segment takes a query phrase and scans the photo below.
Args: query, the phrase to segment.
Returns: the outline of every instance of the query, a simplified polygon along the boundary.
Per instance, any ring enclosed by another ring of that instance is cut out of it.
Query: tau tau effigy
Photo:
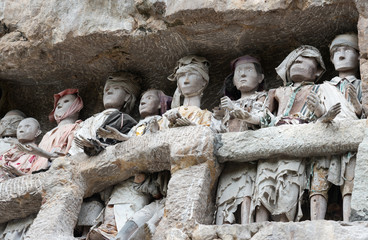
[[[39,156],[38,160],[32,165],[31,171],[35,171],[49,167],[49,161],[58,157],[66,155],[71,147],[74,137],[74,133],[78,128],[81,121],[78,120],[80,111],[83,107],[83,102],[76,89],[67,89],[54,95],[54,107],[52,111],[49,115],[49,119],[51,122],[56,121],[57,127],[47,132],[43,137],[38,147],[33,145],[19,145],[20,149],[30,154],[34,154]]]
[[[18,124],[26,117],[25,114],[18,110],[12,110],[5,114],[5,115],[0,121],[0,137],[1,135],[0,144],[0,154],[2,154],[11,148],[16,144],[16,135]]]
[[[155,231],[156,227],[163,216],[164,212],[164,207],[170,173],[167,171],[150,174],[137,174],[134,181],[137,185],[135,187],[137,191],[150,194],[155,200],[135,213],[132,218],[127,221],[117,234],[116,239],[128,239],[131,237],[137,239],[143,239],[142,235],[151,238]],[[162,120],[162,116],[166,111],[170,109],[172,98],[166,95],[160,90],[156,90],[152,89],[147,91],[142,95],[139,106],[139,111],[142,119],[131,130],[128,135],[133,137],[153,133],[158,131]]]
[[[343,34],[338,36],[331,42],[330,49],[331,59],[339,75],[330,80],[325,82],[320,86],[325,95],[323,99],[327,108],[339,103],[341,106],[341,112],[334,119],[339,120],[345,119],[350,120],[357,120],[362,114],[362,109],[361,100],[362,96],[361,81],[357,78],[359,63],[359,56],[358,39],[356,34]],[[350,213],[351,196],[353,189],[353,185],[356,160],[356,152],[348,152],[342,155],[336,155],[321,157],[316,157],[312,159],[311,166],[312,171],[310,195],[311,209],[311,220],[324,219],[327,209],[328,191],[333,184],[341,187],[341,192],[343,199],[343,221],[349,221]]]
[[[223,120],[229,132],[239,132],[251,129],[255,130],[260,127],[264,109],[264,102],[267,96],[266,92],[262,91],[262,83],[264,76],[259,60],[251,56],[247,55],[233,60],[231,66],[232,73],[226,79],[224,84],[225,96],[221,100],[221,108],[227,110]],[[216,224],[235,223],[236,221],[234,214],[241,204],[241,220],[239,223],[245,224],[250,222],[250,215],[251,201],[253,192],[257,166],[253,161],[252,163],[227,163],[220,177],[218,186],[216,202],[217,207]]]
[[[0,157],[0,167],[1,165],[0,174],[0,181],[6,180],[6,179],[19,176],[26,174],[30,174],[32,166],[38,161],[38,157],[36,155],[28,154],[22,151],[15,146],[4,152]],[[40,126],[37,120],[33,118],[27,118],[22,120],[19,124],[17,128],[17,139],[19,144],[23,144],[28,145],[37,146],[35,142],[37,137],[41,134]]]
[[[139,78],[131,73],[125,72],[120,72],[110,76],[106,82],[104,89],[103,102],[105,109],[103,112],[94,115],[83,122],[82,127],[75,133],[75,146],[80,148],[75,150],[71,149],[70,153],[73,154],[83,149],[87,155],[98,155],[106,146],[115,144],[129,139],[128,133],[137,123],[134,119],[127,114],[119,111],[130,112],[134,105],[139,93],[140,89],[138,84]],[[149,195],[134,190],[134,184],[133,177],[119,184],[114,187],[111,194],[107,191],[101,195],[106,204],[101,225],[93,227],[88,235],[87,239],[97,239],[104,238],[108,239],[116,235],[117,232],[134,213],[149,203]]]
[[[276,69],[278,75],[284,82],[284,87],[277,88],[269,91],[266,106],[270,113],[274,113],[276,117],[270,116],[269,125],[300,124],[310,122],[319,118],[325,113],[325,108],[322,103],[318,86],[314,84],[321,76],[325,70],[325,67],[321,56],[318,50],[311,46],[304,45],[292,51]],[[286,159],[281,158],[279,159],[272,159],[262,160],[258,162],[257,174],[253,199],[255,209],[251,209],[255,212],[257,222],[269,220],[269,214],[275,221],[298,221],[302,217],[301,202],[304,190],[307,188],[306,180],[306,159],[300,158],[296,158]]]
[[[200,107],[204,89],[206,88],[209,82],[209,70],[210,64],[207,59],[198,56],[190,55],[179,59],[173,73],[168,78],[168,80],[177,82],[177,88],[174,94],[172,104],[172,109],[166,113],[164,115],[163,123],[161,124],[161,128],[168,128],[195,125],[210,126],[215,131],[221,132],[223,130],[220,122],[210,111],[201,109]],[[184,96],[183,104],[181,104],[181,96]]]

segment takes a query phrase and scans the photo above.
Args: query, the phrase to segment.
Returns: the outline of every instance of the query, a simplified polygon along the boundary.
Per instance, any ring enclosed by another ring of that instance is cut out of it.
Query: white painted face
[[[244,92],[249,92],[256,91],[260,83],[262,82],[263,78],[263,74],[258,74],[256,69],[254,63],[240,63],[242,64],[237,64],[236,68],[235,68],[233,80],[234,85],[239,91]]]
[[[105,85],[103,98],[103,102],[105,109],[111,108],[120,109],[121,109],[125,102],[127,97],[129,96],[127,93],[120,84],[113,83],[109,83]]]
[[[54,114],[54,118],[57,119],[62,117],[68,110],[70,108],[77,97],[76,96],[71,94],[72,95],[66,95],[60,98],[57,104]]]
[[[205,87],[207,82],[206,82],[200,74],[194,71],[191,72],[179,73],[178,72],[177,83],[182,93],[185,97],[194,94],[198,92]]]
[[[341,71],[357,70],[359,66],[359,53],[353,48],[349,46],[345,46],[341,45],[343,46],[338,46],[333,48],[332,54],[333,54],[331,59],[335,67],[335,70],[340,72]]]
[[[158,94],[156,90],[150,90],[143,94],[143,95],[140,101],[139,110],[141,117],[144,118],[148,116],[159,115],[160,104],[160,100]]]
[[[17,130],[17,138],[19,142],[24,143],[30,142],[34,141],[37,136],[41,133],[39,126],[39,124],[35,119],[31,118],[26,118],[19,123]]]
[[[305,57],[303,56],[299,56],[293,63],[290,68],[290,72],[289,70],[291,80],[296,83],[297,82],[304,82],[302,81],[309,82],[313,82],[317,79],[318,75],[318,65],[317,61],[313,58]]]

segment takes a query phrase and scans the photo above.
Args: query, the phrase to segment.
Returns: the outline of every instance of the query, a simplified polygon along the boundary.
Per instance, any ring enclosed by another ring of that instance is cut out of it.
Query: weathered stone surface
[[[365,8],[365,13],[367,14],[365,17],[362,15],[359,17],[358,28],[359,45],[360,51],[360,72],[362,83],[362,90],[363,96],[368,96],[368,18],[367,8]],[[365,112],[368,112],[368,97],[363,97],[362,101]],[[367,6],[368,8],[368,3],[365,1],[361,1],[361,5],[363,6]]]
[[[73,229],[76,222],[83,197],[87,197],[108,187],[124,180],[139,172],[157,172],[170,169],[174,173],[184,168],[192,169],[192,165],[202,164],[204,171],[198,170],[196,174],[201,175],[203,180],[198,187],[205,190],[198,196],[210,199],[207,191],[210,185],[213,190],[213,182],[217,179],[215,175],[214,134],[208,127],[198,126],[164,130],[157,133],[134,138],[122,143],[109,147],[99,155],[91,158],[82,153],[71,157],[59,158],[54,161],[51,168],[45,173],[40,173],[29,176],[25,176],[0,183],[0,210],[5,213],[0,215],[0,223],[11,220],[25,217],[40,210],[28,233],[29,239],[73,239]],[[206,218],[204,213],[196,212],[195,219]],[[196,177],[189,174],[190,178],[196,183]],[[202,204],[196,196],[194,200]],[[199,222],[207,223],[208,221],[203,220]],[[192,137],[193,133],[198,137]]]
[[[257,240],[278,240],[291,239],[295,240],[308,239],[323,239],[346,240],[368,239],[368,222],[360,222],[348,223],[332,221],[318,220],[320,221],[312,221],[281,223],[274,222],[256,223],[245,225],[232,225],[212,226],[198,225],[194,231],[191,239],[196,240],[205,240],[209,239],[218,240],[250,240],[248,239]]]
[[[367,192],[368,180],[368,133],[366,129],[364,141],[359,145],[356,164],[354,183],[354,187],[352,197],[351,207],[352,211],[351,217],[351,221],[363,221],[361,220],[368,221],[368,190]]]
[[[366,124],[366,120],[357,120],[353,121],[343,121],[335,122],[330,125],[320,123],[282,126],[266,128],[254,131],[249,131],[238,133],[226,133],[221,135],[220,145],[217,154],[219,162],[233,161],[244,162],[268,158],[274,158],[280,156],[300,157],[317,156],[332,154],[340,154],[349,151],[357,151],[359,144],[363,141]]]
[[[165,214],[158,227],[155,235],[155,239],[186,239],[186,235],[191,228],[195,223],[211,224],[213,220],[213,214],[215,210],[214,205],[215,183],[218,177],[219,172],[219,168],[214,161],[209,160],[208,162],[182,169],[174,173],[171,178],[169,184],[167,197],[165,205]],[[177,236],[177,238],[173,238],[172,236]],[[176,233],[181,231],[181,234]]]
[[[171,83],[165,79],[172,71],[178,58],[191,54],[204,55],[212,64],[210,71],[210,83],[204,94],[203,107],[211,109],[219,103],[218,93],[225,77],[230,73],[229,62],[233,59],[246,53],[253,53],[260,56],[265,70],[266,88],[278,86],[281,82],[277,80],[274,69],[290,51],[302,44],[313,45],[320,49],[325,60],[328,70],[323,79],[331,79],[335,74],[329,59],[328,45],[336,34],[357,30],[358,13],[353,0],[304,0],[300,1],[284,0],[275,0],[271,1],[259,0],[243,1],[237,0],[215,1],[134,0],[84,1],[75,2],[52,0],[46,2],[41,0],[3,0],[0,4],[0,21],[8,29],[0,40],[0,78],[4,89],[10,93],[7,98],[8,102],[0,112],[4,113],[11,108],[19,108],[29,115],[39,119],[44,130],[51,129],[53,125],[48,122],[46,117],[52,107],[52,94],[69,87],[77,87],[87,104],[80,117],[84,119],[103,108],[101,99],[103,82],[110,73],[120,70],[127,70],[140,74],[144,80],[142,84],[145,88],[159,88],[171,95],[175,89],[175,83]],[[11,94],[15,87],[19,94]],[[39,106],[40,101],[45,104]]]

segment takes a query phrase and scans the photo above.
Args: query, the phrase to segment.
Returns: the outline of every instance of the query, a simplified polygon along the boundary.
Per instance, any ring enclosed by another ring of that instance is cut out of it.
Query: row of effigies
[[[105,110],[92,116],[84,121],[78,120],[83,103],[77,89],[68,89],[54,95],[54,108],[49,116],[50,121],[56,121],[57,126],[45,134],[37,147],[36,138],[41,134],[39,122],[33,118],[27,118],[18,110],[9,111],[1,120],[0,163],[0,181],[19,176],[47,170],[56,157],[80,154],[97,155],[108,146],[136,137],[170,128],[197,125],[207,126],[216,132],[238,132],[288,124],[303,124],[318,121],[328,124],[335,119],[357,119],[364,116],[361,103],[361,81],[357,79],[359,64],[359,51],[357,37],[354,33],[336,36],[330,46],[331,60],[340,75],[321,84],[315,84],[326,70],[320,51],[311,46],[304,45],[292,51],[275,70],[284,83],[284,87],[263,91],[263,72],[259,59],[248,55],[240,57],[231,62],[231,74],[225,79],[220,106],[211,111],[200,109],[202,94],[209,82],[209,63],[204,57],[188,56],[179,59],[173,73],[167,78],[178,83],[173,97],[169,97],[159,90],[152,89],[142,93],[139,108],[141,119],[138,123],[129,115],[140,93],[139,78],[131,73],[121,72],[114,74],[107,79],[104,89],[103,101]],[[270,220],[281,221],[298,221],[302,218],[301,201],[305,190],[309,190],[311,219],[324,219],[327,207],[328,191],[332,184],[340,186],[343,199],[343,221],[349,221],[351,196],[353,184],[356,153],[350,152],[343,155],[313,158],[269,159],[246,163],[227,163],[220,177],[216,199],[216,224],[261,222]],[[96,215],[78,221],[81,226],[87,226],[84,233],[87,239],[127,239],[153,233],[164,212],[165,199],[170,172],[141,173],[99,194],[105,206],[102,212],[103,204],[92,205],[85,201],[81,209],[97,208]],[[24,236],[26,225],[19,229],[7,227],[2,234]],[[236,213],[240,207],[240,219]]]

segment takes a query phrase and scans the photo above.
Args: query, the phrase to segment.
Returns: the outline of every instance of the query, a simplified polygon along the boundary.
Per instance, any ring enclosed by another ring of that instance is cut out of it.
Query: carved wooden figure
[[[221,108],[226,110],[225,119],[224,121],[229,132],[238,132],[245,131],[249,129],[256,129],[260,127],[263,114],[263,107],[265,99],[267,95],[265,91],[257,91],[262,88],[261,84],[264,78],[262,69],[259,60],[251,56],[247,55],[238,58],[232,61],[231,66],[232,73],[226,79],[224,85],[225,97],[221,98]],[[220,177],[218,187],[216,201],[217,208],[216,224],[232,223],[236,223],[235,212],[241,204],[241,223],[246,224],[250,222],[250,214],[251,202],[256,174],[257,166],[255,162],[249,163],[227,163]]]
[[[16,142],[16,135],[18,124],[26,117],[25,114],[18,110],[12,110],[8,112],[7,112],[4,117],[0,120],[0,155],[2,154],[11,148],[15,146]]]
[[[74,137],[74,133],[79,127],[80,121],[78,120],[80,111],[83,107],[83,102],[78,93],[78,89],[67,89],[54,95],[54,107],[52,111],[49,115],[49,121],[56,121],[58,125],[53,129],[47,132],[43,137],[38,147],[33,145],[19,145],[20,149],[30,154],[39,155],[40,157],[32,166],[31,171],[35,171],[49,167],[49,161],[56,158],[67,154],[72,145]]]
[[[209,82],[209,76],[208,72],[210,64],[205,58],[191,55],[179,59],[173,73],[167,78],[171,81],[177,81],[177,88],[173,96],[172,109],[164,114],[163,124],[161,124],[161,128],[181,127],[184,126],[197,125],[210,126],[215,131],[222,131],[222,129],[218,119],[216,119],[210,111],[201,109],[200,107],[204,89],[206,88]],[[181,104],[181,96],[184,96],[184,100]]]
[[[330,46],[330,56],[335,68],[339,75],[321,85],[324,95],[324,105],[328,108],[338,103],[341,105],[341,112],[334,118],[337,120],[347,119],[354,120],[358,119],[362,114],[361,96],[362,98],[361,80],[357,79],[359,66],[359,54],[358,39],[356,34],[343,34],[337,36],[332,42]],[[311,189],[310,193],[311,209],[311,220],[324,219],[326,214],[328,197],[328,191],[332,184],[340,186],[343,199],[343,221],[349,221],[350,213],[351,196],[353,188],[354,175],[356,159],[356,152],[348,152],[345,154],[313,158],[312,161],[313,174],[311,178]]]
[[[106,146],[115,144],[129,139],[128,132],[138,123],[125,112],[129,112],[133,108],[140,89],[138,82],[139,78],[137,76],[127,72],[118,72],[109,77],[106,82],[104,89],[103,102],[105,109],[103,112],[96,114],[84,121],[80,129],[76,132],[74,145],[70,152],[71,155],[83,151],[90,156],[99,154]],[[118,229],[137,211],[147,204],[149,200],[149,196],[136,191],[134,187],[133,177],[115,186],[110,195],[108,192],[105,200],[106,204],[103,217],[103,224],[97,228],[93,228],[88,235],[88,239],[110,238],[116,235]]]
[[[137,191],[151,195],[155,200],[135,213],[132,218],[127,221],[117,234],[116,239],[127,239],[133,235],[136,239],[143,237],[139,237],[141,233],[148,234],[150,238],[154,234],[156,227],[163,216],[164,206],[168,182],[170,175],[171,174],[167,171],[150,174],[146,174],[142,173],[135,176],[136,189]],[[146,134],[153,133],[159,130],[159,124],[162,120],[162,116],[166,111],[170,109],[172,98],[165,95],[161,90],[147,90],[142,96],[139,107],[139,111],[142,118],[136,126],[132,128],[128,135],[131,136],[141,136]],[[148,228],[148,232],[144,228]]]
[[[270,112],[277,116],[269,121],[269,125],[298,124],[310,122],[320,117],[325,113],[325,109],[320,99],[318,88],[314,83],[319,79],[325,70],[324,64],[321,56],[318,50],[311,46],[304,45],[292,51],[280,65],[276,69],[277,73],[283,80],[285,86],[270,90],[268,96],[267,107]],[[269,214],[275,221],[298,221],[302,216],[300,204],[303,192],[306,187],[305,159],[297,158],[281,159],[272,159],[262,160],[258,162],[256,185],[253,200],[256,212],[256,222],[269,220]],[[286,87],[287,83],[292,84]]]

